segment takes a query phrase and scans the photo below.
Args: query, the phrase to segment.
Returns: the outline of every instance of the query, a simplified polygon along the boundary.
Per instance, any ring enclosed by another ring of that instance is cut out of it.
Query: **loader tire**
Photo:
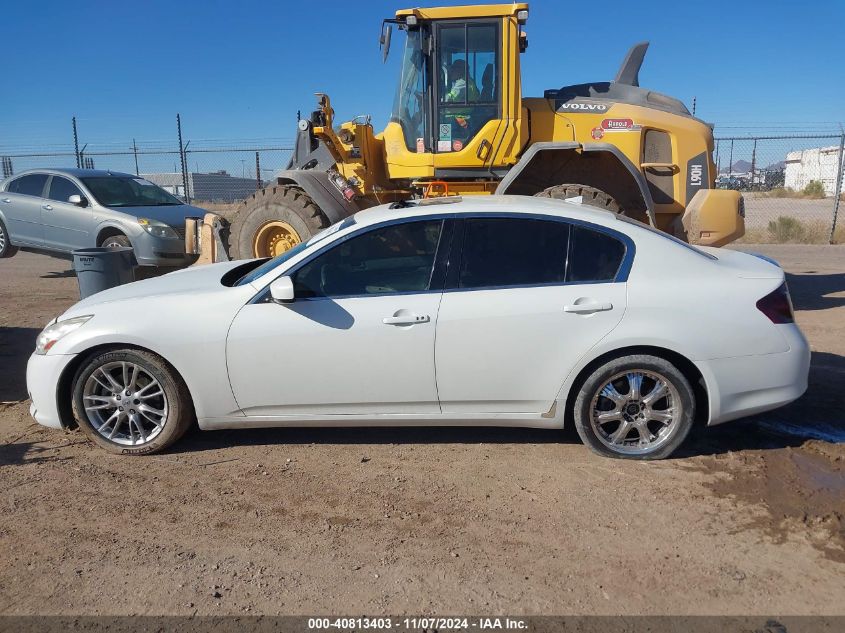
[[[325,215],[309,196],[299,188],[287,185],[276,185],[258,191],[241,203],[231,222],[228,239],[229,253],[231,259],[246,259],[258,257],[274,257],[305,241],[330,224]]]
[[[553,186],[535,194],[535,197],[545,197],[559,199],[564,199],[578,197],[582,197],[585,204],[589,204],[618,214],[624,213],[623,209],[613,197],[603,191],[596,188],[585,185],[577,184],[562,184]]]

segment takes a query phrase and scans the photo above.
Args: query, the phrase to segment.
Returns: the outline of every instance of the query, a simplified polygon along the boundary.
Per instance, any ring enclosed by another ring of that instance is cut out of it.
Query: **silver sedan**
[[[67,254],[76,249],[97,246],[132,246],[139,265],[166,266],[181,266],[192,262],[194,257],[185,252],[185,220],[190,217],[202,217],[206,211],[186,204],[153,183],[134,175],[108,171],[81,169],[45,169],[27,171],[0,182],[0,258],[12,256],[20,248]]]

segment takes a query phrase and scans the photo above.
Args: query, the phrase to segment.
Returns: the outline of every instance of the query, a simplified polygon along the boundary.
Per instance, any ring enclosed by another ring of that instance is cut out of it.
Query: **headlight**
[[[138,222],[146,232],[154,236],[155,237],[169,239],[181,239],[174,229],[167,225],[161,222],[144,218],[139,218]]]
[[[93,315],[87,315],[56,322],[48,326],[37,336],[35,353],[41,355],[46,354],[52,346],[65,336],[74,331],[92,318]]]

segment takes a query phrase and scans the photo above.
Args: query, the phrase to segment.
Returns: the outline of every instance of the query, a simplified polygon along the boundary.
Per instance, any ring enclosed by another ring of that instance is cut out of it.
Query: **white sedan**
[[[176,442],[195,420],[201,429],[297,426],[447,425],[516,426],[558,429],[572,422],[588,447],[605,456],[644,459],[666,458],[681,445],[695,422],[712,425],[780,406],[798,398],[806,389],[810,355],[806,340],[795,323],[782,269],[770,260],[734,251],[693,247],[639,223],[572,201],[503,196],[466,200],[452,198],[395,204],[362,211],[274,259],[232,262],[192,268],[101,292],[74,305],[41,333],[26,372],[33,416],[41,424],[59,429],[78,425],[94,443],[116,454],[144,454],[161,450]]]

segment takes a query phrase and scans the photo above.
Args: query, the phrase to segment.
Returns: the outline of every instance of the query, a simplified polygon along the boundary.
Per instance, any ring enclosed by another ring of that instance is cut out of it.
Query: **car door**
[[[44,229],[44,247],[68,252],[78,248],[94,246],[93,225],[93,211],[88,201],[89,199],[76,184],[69,179],[61,176],[53,175],[50,179],[42,208],[42,221]],[[85,201],[84,207],[69,203],[68,199],[74,195],[80,195]]]
[[[451,267],[438,318],[435,352],[437,384],[443,413],[543,413],[549,411],[565,378],[577,361],[619,323],[626,307],[625,259],[633,256],[633,245],[599,228],[556,220],[524,216],[466,218],[456,232],[455,241],[462,243],[460,259]]]
[[[44,237],[41,214],[44,201],[42,197],[49,175],[33,173],[24,175],[10,182],[6,190],[0,193],[0,206],[6,219],[11,242],[16,245],[43,246]]]
[[[245,306],[232,322],[227,341],[227,359],[231,385],[238,404],[246,416],[385,414],[429,414],[439,412],[434,370],[434,335],[445,270],[445,255],[448,220],[436,219],[404,222],[369,228],[328,246],[292,273],[296,299],[292,304],[274,304],[267,295]]]

